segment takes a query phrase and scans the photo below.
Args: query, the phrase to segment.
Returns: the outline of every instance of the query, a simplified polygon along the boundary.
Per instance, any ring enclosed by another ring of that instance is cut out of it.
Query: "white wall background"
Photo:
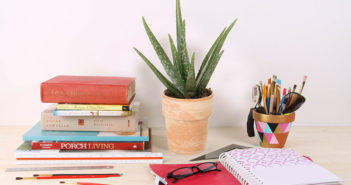
[[[284,88],[295,83],[300,85],[303,74],[309,75],[303,94],[307,97],[307,103],[297,112],[296,125],[346,125],[350,123],[351,105],[350,87],[351,75],[351,0],[304,0],[288,1],[280,0],[258,1],[218,0],[214,1],[192,0],[182,0],[183,17],[187,20],[187,38],[189,50],[197,52],[197,66],[221,30],[232,22],[234,18],[238,18],[237,24],[228,37],[224,47],[225,51],[209,85],[215,92],[215,107],[211,126],[245,126],[248,110],[251,105],[251,87],[260,80],[266,80],[274,73],[283,81]],[[164,88],[153,74],[132,49],[134,45],[159,66],[161,66],[148,40],[142,25],[141,17],[145,16],[151,28],[169,53],[167,33],[171,33],[175,38],[175,0],[131,0],[127,1],[109,0],[10,0],[0,0],[0,124],[6,125],[19,124],[31,125],[39,120],[41,111],[49,105],[40,102],[39,89],[40,83],[56,75],[84,75],[133,76],[137,77],[137,99],[143,103],[143,118],[147,119],[151,126],[162,127],[164,123],[161,113],[160,95]]]

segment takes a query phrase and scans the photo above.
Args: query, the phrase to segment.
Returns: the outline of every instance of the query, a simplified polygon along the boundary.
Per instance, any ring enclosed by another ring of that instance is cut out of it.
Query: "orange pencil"
[[[267,105],[266,101],[267,93],[267,87],[265,84],[263,87],[263,96],[264,94],[263,100],[265,113],[268,114]]]
[[[269,109],[269,114],[273,113],[273,108],[275,97],[276,87],[276,83],[277,82],[273,81],[271,87],[271,94],[268,96],[270,96],[270,100],[269,104],[270,102]]]

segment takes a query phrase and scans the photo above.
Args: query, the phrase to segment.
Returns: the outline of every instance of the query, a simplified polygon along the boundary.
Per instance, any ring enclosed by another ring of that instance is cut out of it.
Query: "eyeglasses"
[[[198,173],[203,173],[213,171],[221,171],[221,170],[217,168],[217,163],[215,162],[206,162],[194,166],[186,167],[179,168],[167,174],[167,178],[172,178],[174,179],[173,183],[174,183],[178,180],[191,176]]]

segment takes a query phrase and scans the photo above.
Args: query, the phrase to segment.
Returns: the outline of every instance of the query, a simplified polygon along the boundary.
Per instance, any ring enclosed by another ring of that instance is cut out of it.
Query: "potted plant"
[[[185,31],[185,20],[182,19],[180,4],[179,0],[176,0],[176,23],[177,47],[174,43],[172,37],[168,35],[172,53],[172,62],[150,29],[144,18],[142,18],[145,29],[150,41],[154,48],[164,68],[170,79],[169,81],[138,49],[134,48],[135,50],[150,68],[167,89],[162,93],[162,111],[166,121],[167,136],[168,142],[168,148],[172,151],[179,154],[192,154],[200,152],[204,149],[206,141],[209,119],[212,113],[213,105],[213,93],[210,88],[206,88],[209,81],[223,53],[222,47],[227,36],[236,22],[236,18],[228,28],[224,28],[204,58],[201,66],[197,74],[195,74],[195,53],[193,53],[190,61],[186,44]]]

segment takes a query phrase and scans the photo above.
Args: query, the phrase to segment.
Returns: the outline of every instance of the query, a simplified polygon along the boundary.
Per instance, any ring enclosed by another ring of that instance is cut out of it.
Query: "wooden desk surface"
[[[293,127],[287,141],[286,148],[290,148],[301,154],[311,157],[317,164],[323,166],[343,179],[345,184],[351,184],[351,127]],[[258,143],[257,135],[254,139],[247,137],[245,128],[210,128],[207,140],[207,145],[204,152],[194,155],[187,156],[181,155],[176,155],[167,150],[167,143],[165,130],[160,128],[153,128],[153,146],[155,152],[163,152],[164,156],[164,163],[188,163],[190,159],[206,153],[210,152],[227,145],[233,143],[250,146]],[[31,126],[0,126],[0,184],[8,185],[17,184],[36,184],[41,185],[56,184],[58,185],[60,180],[39,180],[34,182],[31,180],[15,181],[15,177],[20,176],[30,176],[36,172],[4,172],[6,168],[13,167],[31,167],[39,165],[15,165],[15,161],[13,152],[22,141],[22,136]],[[149,170],[148,164],[116,164],[114,169],[110,170],[88,170],[78,171],[81,173],[113,173],[122,172],[124,175],[118,178],[79,180],[66,180],[66,182],[91,182],[122,185],[149,185],[153,184],[153,178]],[[47,172],[43,171],[39,173],[77,173],[72,171],[53,171]],[[59,165],[51,165],[54,166],[61,166]]]

